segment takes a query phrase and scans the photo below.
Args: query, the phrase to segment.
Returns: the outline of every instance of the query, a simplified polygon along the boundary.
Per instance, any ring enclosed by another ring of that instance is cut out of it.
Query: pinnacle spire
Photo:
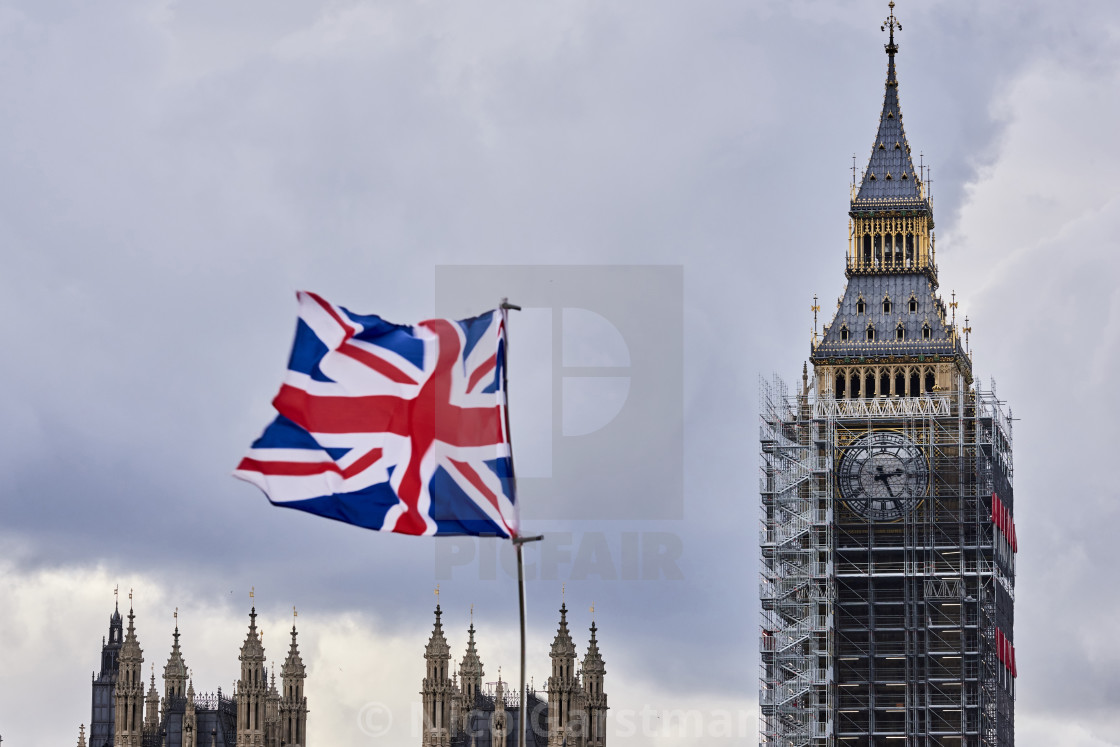
[[[894,0],[890,1],[890,14],[881,26],[882,30],[889,32],[889,39],[885,47],[888,58],[887,76],[879,125],[868,162],[856,195],[852,202],[852,211],[892,209],[915,209],[928,211],[929,207],[922,185],[922,174],[916,172],[902,122],[895,58],[899,48],[894,36],[895,29],[901,30],[901,25],[893,14]]]

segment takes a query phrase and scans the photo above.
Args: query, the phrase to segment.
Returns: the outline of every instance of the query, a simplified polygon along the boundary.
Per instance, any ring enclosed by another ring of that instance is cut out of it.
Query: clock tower
[[[975,383],[967,320],[958,326],[955,299],[946,304],[939,292],[933,218],[923,163],[916,167],[903,125],[896,66],[898,21],[889,3],[887,69],[882,110],[866,170],[852,186],[844,289],[830,323],[812,337],[809,361],[795,394],[777,380],[761,385],[761,489],[762,504],[760,742],[769,745],[950,745],[1013,746],[1015,656],[1013,628],[1015,537],[1011,418],[992,386],[987,391]]]

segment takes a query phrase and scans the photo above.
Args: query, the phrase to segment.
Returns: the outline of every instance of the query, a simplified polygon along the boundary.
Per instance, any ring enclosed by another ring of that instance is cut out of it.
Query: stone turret
[[[153,663],[151,672],[150,685],[146,698],[144,729],[145,733],[152,734],[158,731],[160,719],[160,697],[155,684],[154,665]]]
[[[475,641],[475,630],[472,619],[468,632],[469,639],[467,649],[459,668],[459,686],[461,690],[460,712],[464,730],[471,710],[474,708],[477,696],[481,693],[484,674],[483,665],[477,652]]]
[[[450,649],[442,629],[440,607],[438,603],[434,613],[436,618],[432,633],[425,650],[426,676],[423,680],[421,694],[423,701],[423,724],[422,747],[449,747],[452,734],[452,703],[454,696],[454,691],[450,676]]]
[[[300,747],[306,747],[306,722],[308,710],[304,689],[306,670],[299,651],[297,640],[298,633],[294,623],[291,632],[291,642],[289,652],[281,670],[282,680],[282,691],[279,705],[282,739],[285,745],[296,745]]]
[[[182,724],[182,747],[198,747],[198,728],[195,702],[195,691],[193,687],[193,679],[189,679],[186,693],[186,700],[184,714]]]
[[[135,616],[131,604],[128,616],[128,627],[119,651],[119,669],[115,692],[115,710],[114,747],[142,747],[144,695],[142,675],[143,653],[136,636],[134,621]]]
[[[236,747],[264,747],[264,726],[267,692],[267,680],[264,648],[256,624],[255,606],[251,609],[249,629],[239,657],[241,664],[241,676],[237,683],[235,698],[237,711],[236,728]]]
[[[269,747],[280,744],[280,718],[279,711],[280,695],[276,686],[276,678],[275,665],[270,670],[270,679],[268,691],[266,697],[265,722],[265,744]]]
[[[110,617],[109,635],[107,640],[103,638],[100,670],[94,679],[92,685],[92,707],[88,738],[89,744],[93,747],[102,747],[106,744],[113,745],[115,722],[115,692],[119,671],[119,655],[123,640],[123,630],[122,617],[119,611],[119,604],[115,603],[114,610]]]
[[[77,747],[87,747],[87,744],[85,734],[85,727],[83,723],[80,727],[79,741],[78,739]]]
[[[596,635],[597,627],[593,620],[590,630],[590,639],[588,649],[582,665],[582,681],[586,731],[585,740],[586,747],[605,747],[607,698],[603,688],[605,673],[605,665],[598,648]]]
[[[575,747],[574,737],[578,736],[581,722],[580,705],[580,687],[576,669],[577,653],[567,625],[566,616],[566,604],[562,604],[560,611],[560,624],[550,652],[552,663],[552,673],[547,682],[548,698],[548,747]]]
[[[505,689],[499,671],[499,678],[495,689],[494,710],[491,716],[491,747],[506,747],[509,726],[505,706]]]
[[[163,713],[166,714],[168,708],[173,701],[180,700],[186,697],[186,686],[188,675],[188,670],[180,649],[180,635],[177,620],[178,611],[176,611],[176,622],[173,634],[173,645],[169,659],[163,670],[164,692]]]

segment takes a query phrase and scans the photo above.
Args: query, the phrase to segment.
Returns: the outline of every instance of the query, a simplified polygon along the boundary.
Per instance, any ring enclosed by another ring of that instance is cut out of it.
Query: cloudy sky
[[[852,153],[865,163],[876,128],[886,63],[880,1],[765,0],[473,2],[0,0],[0,347],[4,352],[0,428],[0,733],[9,745],[73,744],[90,715],[89,685],[117,585],[132,590],[146,662],[166,662],[175,607],[198,690],[231,689],[253,587],[270,657],[282,658],[293,605],[299,608],[314,745],[367,745],[392,716],[385,744],[416,744],[410,733],[437,582],[453,651],[461,657],[472,603],[487,680],[516,678],[516,586],[494,541],[443,542],[379,535],[275,507],[228,473],[268,419],[293,329],[297,288],[401,322],[424,319],[449,302],[436,283],[437,267],[489,264],[514,277],[527,266],[584,265],[581,288],[607,286],[613,303],[639,310],[655,295],[670,323],[651,323],[622,343],[588,323],[588,349],[615,353],[573,365],[621,366],[635,388],[654,373],[645,351],[664,345],[680,393],[642,411],[649,426],[564,462],[546,449],[587,428],[613,390],[557,402],[558,362],[547,355],[548,314],[579,303],[518,288],[529,311],[512,319],[511,406],[531,467],[546,476],[588,475],[605,502],[527,484],[521,495],[525,528],[548,538],[529,553],[530,675],[543,682],[563,584],[580,647],[595,604],[616,745],[752,744],[757,694],[757,377],[799,377],[811,329],[811,300],[841,294]],[[942,291],[955,290],[972,324],[976,368],[1015,412],[1020,745],[1120,745],[1120,667],[1115,542],[1120,513],[1114,449],[1120,363],[1120,141],[1120,8],[1101,0],[1066,8],[1039,0],[900,0],[900,92],[910,145],[931,165]],[[678,497],[653,496],[641,454],[676,454]],[[644,265],[680,267],[683,304],[641,272]],[[671,726],[680,708],[699,712],[704,733]]]

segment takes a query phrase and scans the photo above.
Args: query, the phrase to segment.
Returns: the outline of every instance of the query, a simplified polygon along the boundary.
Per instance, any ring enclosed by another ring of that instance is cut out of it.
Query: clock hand
[[[873,479],[883,483],[889,495],[893,498],[894,494],[890,484],[889,478],[894,475],[901,474],[901,470],[891,474],[885,473],[882,466],[878,466],[876,467],[878,474],[874,475]]]

